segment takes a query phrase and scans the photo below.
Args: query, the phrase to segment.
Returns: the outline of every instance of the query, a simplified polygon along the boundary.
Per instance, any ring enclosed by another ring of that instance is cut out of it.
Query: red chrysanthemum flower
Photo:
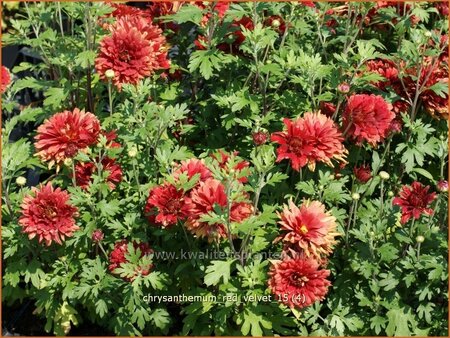
[[[229,167],[229,162],[232,156],[236,157],[239,153],[235,150],[231,155],[221,150],[216,153],[210,156],[217,162],[218,166],[226,172],[229,173],[231,169],[237,171],[235,176],[240,183],[246,183],[248,180],[247,173],[248,175],[249,162],[244,160],[238,160],[232,168]]]
[[[95,163],[91,162],[87,162],[83,163],[80,162],[75,165],[75,177],[77,185],[84,189],[88,189],[88,188],[92,181],[92,175],[97,171],[97,167]],[[121,167],[115,160],[108,157],[104,157],[101,162],[102,167],[102,171],[108,171],[108,176],[106,182],[111,190],[115,189],[116,185],[122,181],[122,171]]]
[[[335,113],[336,109],[336,107],[333,103],[329,102],[326,102],[322,101],[321,103],[320,101],[319,108],[321,113],[330,118],[332,118]]]
[[[1,66],[1,70],[0,77],[1,75],[0,86],[0,93],[4,93],[8,87],[11,81],[11,78],[9,70],[5,66]]]
[[[398,71],[397,67],[393,61],[385,59],[377,59],[375,60],[371,60],[366,63],[369,71],[378,74],[384,78],[384,80],[372,83],[378,88],[384,91],[388,86],[392,86],[396,88],[402,85],[398,76]]]
[[[185,194],[183,190],[179,190],[169,183],[154,187],[150,192],[144,211],[151,223],[162,225],[164,227],[170,227],[176,224],[179,220],[181,221],[185,219],[185,215],[182,209],[184,205]]]
[[[438,1],[433,3],[436,8],[439,12],[439,14],[447,18],[448,18],[450,12],[449,11],[449,3],[445,1],[439,2],[441,1]]]
[[[372,178],[372,174],[371,169],[369,165],[362,165],[358,167],[354,166],[353,172],[357,181],[361,183],[366,183]]]
[[[77,208],[68,203],[70,197],[68,193],[58,188],[54,189],[50,182],[44,186],[42,185],[38,188],[32,188],[32,192],[34,196],[29,195],[25,197],[21,206],[22,209],[19,223],[22,227],[24,233],[28,234],[29,240],[37,236],[40,244],[43,240],[48,247],[53,241],[61,245],[65,238],[71,237],[75,231],[80,228],[76,226],[74,217],[77,216]]]
[[[415,181],[409,186],[403,186],[399,196],[393,199],[393,204],[401,207],[402,214],[401,219],[401,223],[404,224],[413,217],[418,220],[422,214],[430,215],[434,212],[429,206],[433,201],[436,197],[436,193],[427,193],[430,187],[422,185],[420,182]]]
[[[366,141],[374,147],[377,143],[382,142],[387,135],[391,123],[395,116],[391,109],[391,106],[380,96],[377,95],[357,94],[351,96],[348,100],[343,116],[343,125],[348,134],[360,145],[364,141]]]
[[[149,76],[159,69],[166,69],[170,67],[170,63],[167,58],[167,52],[166,41],[160,28],[152,24],[149,20],[139,16],[126,16],[119,19],[115,24],[110,27],[112,35],[104,37],[100,43],[100,51],[96,61],[96,67],[101,79],[107,80],[105,73],[109,70],[114,70],[114,77],[112,80],[119,90],[124,83],[136,84],[142,79]]]
[[[192,179],[196,174],[200,174],[199,182],[203,182],[212,177],[211,171],[206,166],[204,160],[201,160],[194,158],[188,160],[182,161],[180,164],[175,170],[173,174],[173,178],[177,179],[180,174],[186,173],[189,179]]]
[[[100,122],[92,113],[81,111],[75,107],[73,112],[69,111],[65,111],[54,115],[43,123],[37,130],[35,146],[38,156],[44,161],[49,161],[49,167],[56,163],[58,167],[66,158],[72,158],[81,150],[97,142],[100,131]]]
[[[333,159],[344,162],[347,151],[342,143],[343,139],[341,132],[338,130],[334,122],[329,118],[322,114],[316,113],[306,113],[303,117],[293,120],[285,118],[283,123],[287,126],[287,131],[273,133],[271,137],[272,141],[280,145],[277,150],[277,163],[288,158],[291,162],[292,168],[297,171],[301,168],[307,165],[310,170],[315,170],[316,162],[323,162],[330,166],[334,166],[331,161]]]
[[[285,249],[290,248],[309,257],[312,257],[319,261],[330,254],[335,243],[335,237],[339,235],[336,231],[336,218],[329,213],[325,211],[325,206],[318,201],[304,201],[300,208],[295,205],[291,199],[287,205],[284,205],[283,212],[278,214],[281,220],[279,223],[283,234],[276,240],[281,240],[285,245]]]
[[[114,11],[109,15],[117,19],[121,18],[125,16],[139,16],[144,17],[151,18],[150,13],[150,12],[141,9],[136,7],[127,5],[125,4],[121,4],[111,3],[110,6],[114,8]]]
[[[430,59],[426,59],[424,62],[424,66],[422,70],[419,86],[424,84],[425,88],[429,88],[440,83],[444,85],[448,83],[448,65],[447,60],[439,61],[435,63]],[[436,94],[432,89],[425,89],[420,95],[420,99],[426,111],[431,115],[438,118],[448,119],[448,94],[446,91],[440,95]],[[415,90],[417,81],[410,80],[413,85],[415,94]]]
[[[194,4],[198,7],[203,10],[207,8],[210,9],[216,13],[219,19],[222,19],[225,15],[225,14],[229,7],[229,2],[225,1],[209,2],[199,1],[195,1]],[[206,26],[212,15],[208,10],[208,13],[204,15],[200,24],[204,27]]]
[[[125,257],[128,252],[128,240],[122,240],[114,244],[114,248],[111,252],[109,256],[109,267],[110,272],[114,273],[115,269],[121,267],[125,263],[129,263]],[[140,275],[144,276],[148,275],[153,267],[153,263],[149,265],[141,266],[136,267],[134,276],[125,278],[125,280],[129,281],[133,281],[136,276]],[[137,243],[136,241],[132,241],[135,250],[139,249],[141,253],[140,256],[141,258],[148,255],[152,254],[153,250],[145,243]]]
[[[116,141],[117,137],[117,132],[114,130],[110,130],[112,131],[104,132],[106,131],[101,132],[102,135],[106,137],[107,143],[106,142],[106,147],[111,148],[120,148],[121,146],[121,144]]]
[[[271,267],[269,273],[270,278],[268,283],[272,293],[276,296],[277,300],[292,308],[303,308],[311,305],[317,301],[323,300],[331,283],[326,279],[330,274],[330,270],[319,269],[319,264],[312,259],[298,258],[288,258],[274,263]]]
[[[183,208],[184,212],[188,217],[186,224],[186,228],[198,237],[206,237],[210,241],[217,240],[227,236],[227,229],[225,224],[210,224],[200,220],[202,216],[214,211],[215,205],[223,209],[227,207],[227,197],[225,191],[225,187],[217,180],[211,178],[204,182],[201,182],[199,186],[192,191],[189,198],[186,198],[186,202]],[[243,202],[232,203],[230,213],[230,222],[240,222],[250,216],[253,212],[253,208],[249,203]]]

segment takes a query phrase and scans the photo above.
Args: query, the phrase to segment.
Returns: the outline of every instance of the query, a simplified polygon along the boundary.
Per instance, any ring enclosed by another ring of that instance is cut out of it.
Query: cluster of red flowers
[[[437,118],[448,118],[448,93],[444,93],[439,95],[429,88],[440,83],[444,84],[448,82],[448,56],[446,51],[448,47],[447,37],[443,36],[441,40],[441,47],[444,52],[439,58],[424,57],[420,69],[415,67],[404,69],[404,63],[400,61],[398,65],[392,61],[382,59],[372,60],[367,63],[368,70],[382,76],[386,80],[373,83],[376,87],[383,91],[391,89],[398,95],[399,99],[393,103],[393,108],[396,113],[404,113],[411,107],[410,103],[415,97],[417,91],[419,94],[418,99],[423,105],[426,111]],[[405,74],[400,78],[399,74],[401,72]],[[419,73],[419,79],[416,79]]]
[[[403,186],[399,196],[393,199],[393,204],[401,207],[402,216],[401,217],[401,223],[404,224],[412,218],[419,219],[422,214],[429,215],[433,215],[433,210],[429,207],[432,202],[437,198],[436,193],[429,193],[430,186],[425,186],[419,182],[415,181],[409,186]]]
[[[175,186],[167,181],[162,184],[151,189],[145,209],[145,213],[151,223],[165,228],[173,226],[179,222],[183,222],[186,229],[196,236],[206,238],[211,241],[227,237],[230,226],[235,222],[241,222],[253,213],[253,207],[249,202],[246,195],[242,193],[238,196],[231,197],[231,193],[227,194],[226,186],[212,173],[216,171],[209,169],[206,161],[193,158],[182,162],[174,168],[170,181],[175,182]],[[233,176],[232,180],[239,184],[244,184],[247,180],[246,175],[249,162],[237,160],[236,154],[229,155],[219,150],[219,153],[211,156],[208,163],[210,167],[221,171],[226,175]],[[218,208],[228,215],[229,224],[219,223],[212,223],[205,221],[203,217],[215,212]],[[189,180],[196,180],[192,188],[185,190],[176,186],[182,175]]]
[[[107,26],[111,33],[100,41],[100,49],[99,54],[95,61],[95,66],[102,80],[111,80],[116,87],[120,90],[123,84],[137,84],[140,80],[153,74],[157,70],[170,68],[170,63],[167,57],[168,48],[166,44],[166,40],[161,29],[157,26],[152,24],[152,19],[148,12],[122,5],[123,6],[116,6],[115,13],[116,20],[114,24]]]
[[[336,218],[329,213],[325,211],[325,206],[317,201],[306,201],[298,208],[291,200],[288,205],[284,206],[282,213],[279,213],[282,235],[275,240],[283,242],[283,259],[277,262],[271,267],[269,285],[270,289],[276,296],[278,300],[292,308],[294,307],[301,308],[311,305],[318,300],[322,300],[326,294],[330,283],[326,278],[330,272],[319,268],[327,264],[327,258],[332,252],[333,247],[336,242],[335,237],[339,235],[336,231]]]
[[[128,253],[128,246],[130,243],[126,240],[122,240],[116,243],[115,243],[114,247],[109,256],[109,269],[111,273],[117,273],[116,269],[123,267],[123,264],[129,263],[129,262],[126,256]],[[150,264],[136,265],[133,276],[128,276],[124,277],[124,280],[132,282],[138,275],[144,276],[148,275],[153,267],[153,264],[149,263]],[[136,251],[139,250],[140,252],[140,258],[150,255],[154,252],[146,243],[138,243],[134,240],[131,244]]]
[[[36,155],[40,157],[42,161],[48,161],[51,168],[55,163],[58,171],[65,160],[71,160],[77,155],[79,151],[86,151],[88,147],[96,145],[102,135],[106,137],[107,141],[106,146],[112,148],[120,147],[119,143],[115,142],[116,135],[114,131],[107,133],[102,131],[99,120],[92,113],[81,111],[76,108],[72,111],[65,111],[55,114],[38,127],[37,132],[35,146],[37,151]],[[77,184],[86,190],[91,182],[91,177],[95,170],[101,166],[103,171],[108,171],[107,183],[113,190],[122,178],[122,171],[120,165],[115,160],[105,156],[97,163],[92,162],[75,164],[75,176]]]

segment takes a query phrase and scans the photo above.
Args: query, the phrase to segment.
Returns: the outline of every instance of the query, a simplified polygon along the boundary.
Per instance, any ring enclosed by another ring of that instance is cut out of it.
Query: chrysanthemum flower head
[[[317,162],[322,162],[333,167],[331,160],[335,159],[339,161],[345,162],[346,150],[342,143],[343,139],[342,135],[332,120],[323,114],[317,113],[306,113],[303,117],[293,120],[285,118],[284,123],[286,127],[286,131],[273,133],[271,137],[272,141],[280,145],[277,150],[277,162],[287,159],[291,161],[292,168],[298,172],[301,168],[307,165],[309,169],[313,171]]]
[[[358,143],[356,144],[361,144],[366,140],[370,145],[374,146],[383,141],[387,135],[392,121],[395,117],[395,113],[392,111],[391,107],[381,96],[364,94],[355,94],[348,99],[343,116],[343,128],[347,131],[348,135]]]
[[[65,238],[72,236],[75,231],[79,229],[75,222],[75,216],[77,216],[77,208],[68,203],[70,197],[68,193],[58,188],[54,189],[50,182],[46,185],[42,185],[38,188],[32,188],[33,195],[29,195],[25,197],[21,206],[21,215],[19,222],[23,229],[24,233],[28,234],[29,240],[37,236],[40,244],[42,241],[48,246],[55,242],[61,245]]]
[[[37,151],[36,155],[40,157],[42,161],[48,161],[51,168],[55,163],[59,167],[66,159],[75,157],[79,151],[97,143],[98,138],[100,131],[100,122],[92,113],[81,111],[75,107],[74,111],[64,111],[56,114],[39,126],[37,130],[37,134],[35,138],[35,147]]]
[[[176,224],[177,222],[185,219],[183,208],[185,201],[185,194],[183,190],[179,190],[174,186],[168,183],[162,184],[164,185],[154,187],[150,192],[147,201],[144,212],[151,223],[165,227],[170,227]]]
[[[92,175],[97,171],[97,167],[95,163],[91,162],[87,162],[83,163],[80,162],[75,165],[75,177],[77,185],[84,189],[88,189],[88,188],[92,181]],[[121,167],[115,160],[108,157],[104,157],[101,162],[102,167],[102,171],[108,171],[108,177],[106,178],[106,182],[112,191],[115,189],[116,185],[122,181],[122,171]]]
[[[0,87],[0,93],[4,93],[8,87],[11,82],[11,76],[9,70],[5,66],[1,66],[1,71],[0,78],[1,76]]]
[[[211,171],[205,164],[204,160],[200,159],[193,158],[187,160],[181,161],[180,165],[175,168],[173,175],[175,179],[181,174],[183,173],[187,174],[188,178],[191,179],[197,174],[200,174],[199,182],[202,182],[212,177]]]
[[[110,272],[115,273],[115,269],[122,267],[123,263],[128,263],[126,256],[128,253],[128,246],[129,242],[126,240],[122,240],[115,243],[114,248],[111,252],[109,256],[109,267]],[[149,246],[147,243],[139,243],[133,240],[132,245],[135,250],[139,249],[141,258],[148,255],[152,254],[153,250]],[[148,275],[153,267],[153,264],[143,266],[137,266],[135,271],[135,275],[124,279],[128,281],[132,281],[139,275],[145,276]]]
[[[193,189],[183,208],[184,212],[188,217],[185,225],[187,229],[197,236],[208,238],[209,241],[218,240],[227,236],[227,229],[226,225],[221,223],[213,224],[201,221],[201,216],[214,212],[216,206],[224,210],[228,205],[228,201],[224,185],[218,180],[211,178],[199,184],[197,188]],[[249,217],[253,213],[253,208],[249,203],[243,202],[232,202],[230,210],[230,222],[240,222]]]
[[[367,183],[372,177],[372,173],[371,169],[369,165],[363,164],[364,165],[356,166],[353,168],[353,172],[357,181],[361,183]]]
[[[298,208],[291,199],[284,207],[282,212],[278,214],[281,220],[279,223],[281,225],[282,235],[276,240],[281,240],[286,248],[291,248],[295,251],[302,253],[307,257],[312,257],[319,261],[330,254],[335,243],[335,237],[339,235],[336,230],[336,218],[329,213],[325,211],[325,206],[318,201],[313,201],[305,200]]]
[[[268,283],[272,293],[276,296],[276,299],[291,308],[296,308],[300,309],[311,305],[324,299],[331,284],[326,278],[330,275],[330,270],[319,269],[319,265],[314,259],[297,257],[295,258],[286,258],[280,261],[276,261],[271,267],[269,273],[270,278]]]
[[[401,207],[402,214],[401,219],[401,223],[404,224],[412,218],[419,219],[422,214],[429,215],[433,214],[433,210],[429,207],[436,197],[436,193],[429,193],[428,191],[430,187],[426,186],[415,180],[410,186],[403,186],[398,197],[393,198],[393,204]]]
[[[127,15],[118,19],[116,23],[110,27],[111,35],[103,38],[100,43],[100,51],[95,63],[96,69],[103,80],[107,80],[105,73],[109,70],[114,70],[114,77],[111,82],[120,90],[123,83],[136,84],[142,79],[149,76],[159,69],[166,69],[170,67],[170,63],[167,58],[167,52],[166,41],[160,28],[152,24],[149,19],[139,16],[131,16]]]

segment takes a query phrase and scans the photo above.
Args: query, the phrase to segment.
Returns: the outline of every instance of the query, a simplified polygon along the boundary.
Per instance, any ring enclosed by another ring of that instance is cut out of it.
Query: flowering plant
[[[2,114],[2,299],[10,314],[5,320],[6,329],[28,334],[84,334],[83,326],[104,335],[401,335],[446,335],[448,311],[447,236],[448,102],[448,4],[444,2],[229,2],[220,1],[154,2],[134,6],[109,2],[25,2],[5,8],[4,46],[21,46],[20,60],[1,69]],[[19,325],[24,312],[37,319],[36,326],[24,333]]]

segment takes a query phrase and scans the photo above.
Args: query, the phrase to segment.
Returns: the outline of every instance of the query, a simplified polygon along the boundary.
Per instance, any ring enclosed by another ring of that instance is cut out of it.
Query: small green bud
[[[388,180],[390,177],[389,173],[388,173],[385,171],[380,171],[379,173],[379,177],[383,180]]]
[[[419,243],[423,243],[425,239],[423,236],[420,235],[416,237],[416,242]]]
[[[19,186],[23,186],[25,185],[27,181],[25,177],[21,176],[20,176],[16,178],[16,184]]]
[[[105,75],[107,79],[111,79],[115,77],[115,73],[112,69],[108,69],[107,71],[106,69]]]

